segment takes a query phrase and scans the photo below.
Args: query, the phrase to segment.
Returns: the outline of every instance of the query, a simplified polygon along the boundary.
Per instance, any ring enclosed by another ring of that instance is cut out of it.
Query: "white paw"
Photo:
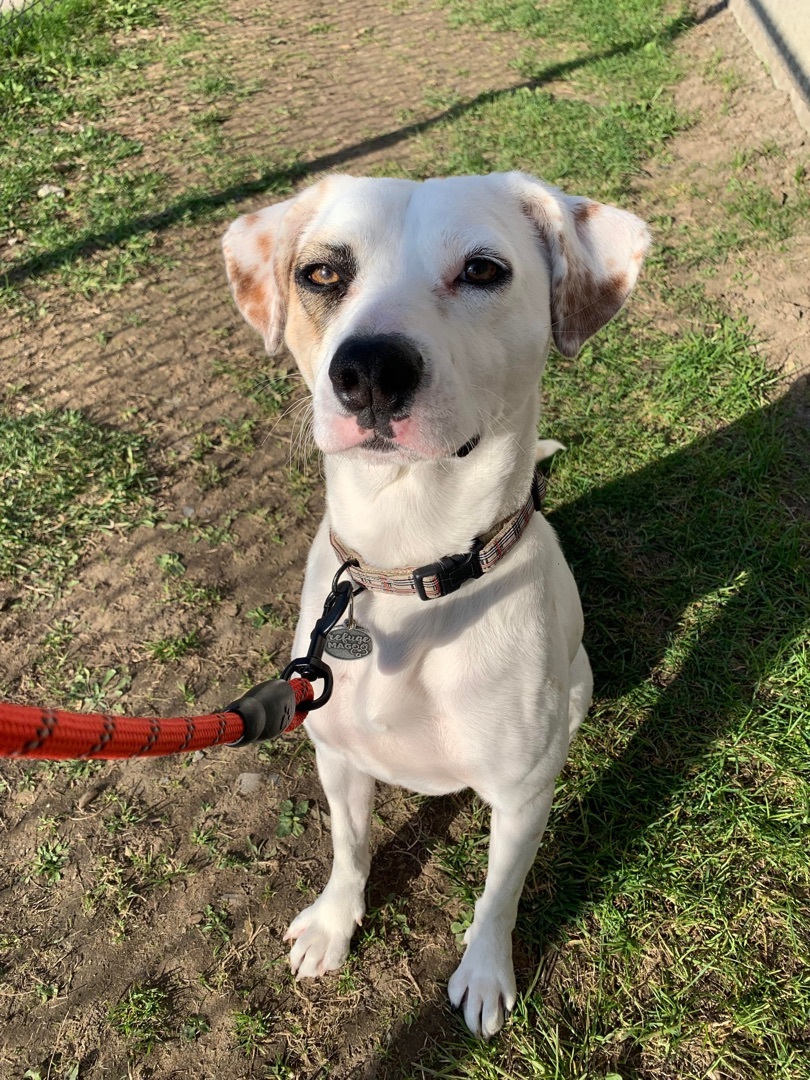
[[[463,1006],[465,1022],[474,1035],[488,1039],[502,1027],[516,1000],[516,987],[511,956],[511,937],[505,944],[494,939],[480,936],[468,945],[459,966],[451,978],[448,987],[448,993],[451,1004],[457,1009]]]
[[[352,935],[357,925],[361,923],[364,910],[362,899],[342,897],[330,895],[327,889],[313,904],[305,909],[293,920],[284,937],[284,941],[293,941],[290,956],[291,969],[297,978],[314,978],[341,967],[347,958]]]

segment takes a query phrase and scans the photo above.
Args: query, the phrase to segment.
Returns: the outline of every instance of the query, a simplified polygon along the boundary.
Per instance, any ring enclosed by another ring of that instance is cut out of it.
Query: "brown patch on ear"
[[[593,201],[583,201],[578,203],[574,206],[573,213],[576,224],[584,224],[599,212],[600,208],[599,204]]]
[[[247,320],[262,333],[267,332],[268,312],[266,287],[257,273],[247,269],[243,269],[233,257],[226,256],[226,265],[235,301]]]
[[[572,358],[577,355],[584,342],[611,319],[620,309],[630,290],[626,273],[618,273],[607,279],[597,279],[587,267],[579,271],[568,273],[552,292],[552,331],[556,347],[564,356]]]
[[[256,243],[261,257],[268,262],[271,258],[274,246],[274,238],[272,234],[268,233],[262,233],[257,238]]]

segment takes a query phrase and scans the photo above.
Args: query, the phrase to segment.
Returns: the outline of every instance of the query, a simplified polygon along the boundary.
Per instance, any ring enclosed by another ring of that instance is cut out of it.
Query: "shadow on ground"
[[[526,889],[519,918],[517,951],[530,966],[545,965],[540,991],[548,977],[555,944],[569,936],[573,924],[603,899],[606,882],[642,849],[645,831],[675,804],[693,768],[738,713],[754,704],[770,667],[806,625],[808,584],[800,549],[800,519],[810,496],[803,466],[810,443],[806,421],[810,404],[806,379],[779,401],[638,471],[599,488],[556,511],[551,518],[581,587],[586,614],[586,639],[594,664],[598,708],[646,683],[653,690],[646,720],[631,735],[622,754],[599,774],[581,801],[552,821],[538,863],[544,865],[542,891]],[[413,1075],[413,1063],[428,1042],[458,1038],[462,1024],[433,998],[411,1024],[394,1033],[386,1060],[365,1065],[364,1079]],[[390,853],[404,846],[425,861],[432,847],[431,836],[448,825],[460,804],[440,799],[419,809],[420,822],[411,822],[378,854],[385,866],[385,892],[404,893],[419,870],[411,857],[400,871]],[[728,588],[728,598],[691,647],[678,670],[667,677],[661,663],[688,606]],[[372,868],[371,894],[378,892],[376,862]],[[417,847],[412,844],[424,825],[428,835]]]
[[[33,277],[115,246],[133,237],[153,232],[160,232],[178,223],[193,224],[212,211],[263,193],[280,195],[288,192],[291,185],[328,170],[343,168],[353,161],[373,153],[389,149],[442,124],[451,122],[481,106],[525,88],[535,89],[591,64],[640,50],[651,43],[645,39],[624,42],[611,48],[550,65],[538,76],[501,90],[482,93],[467,101],[458,103],[426,119],[412,123],[311,160],[269,170],[252,181],[234,185],[219,191],[187,193],[162,210],[135,218],[103,232],[81,234],[71,243],[14,264],[3,275],[6,286],[18,285]],[[727,7],[728,0],[720,0],[697,18],[687,15],[675,17],[655,40],[662,42],[674,41],[690,28],[715,16]]]

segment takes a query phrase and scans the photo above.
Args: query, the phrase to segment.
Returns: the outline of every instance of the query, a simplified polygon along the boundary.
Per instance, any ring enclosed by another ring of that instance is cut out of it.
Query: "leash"
[[[444,596],[493,569],[519,540],[534,512],[540,511],[545,491],[545,478],[535,470],[528,499],[516,513],[499,524],[485,537],[476,538],[469,552],[449,555],[427,566],[389,571],[368,567],[331,532],[330,540],[341,561],[320,617],[314,625],[306,655],[292,660],[279,679],[262,682],[219,712],[189,717],[157,718],[86,714],[0,702],[0,757],[49,760],[86,759],[105,760],[163,756],[221,745],[236,747],[274,739],[302,724],[309,712],[326,705],[333,691],[333,675],[322,653],[349,660],[366,658],[372,650],[371,634],[354,622],[353,598],[364,589],[418,595],[423,601]],[[313,684],[321,679],[325,685],[316,698]],[[336,626],[349,608],[348,624]],[[347,572],[348,580],[339,580]]]
[[[321,616],[312,631],[306,656],[292,660],[279,679],[264,681],[218,712],[198,716],[166,718],[124,717],[102,714],[87,714],[0,702],[0,757],[47,760],[87,759],[107,760],[162,756],[222,745],[236,747],[259,741],[271,740],[298,727],[312,710],[322,707],[330,699],[333,687],[332,671],[322,658],[327,636],[345,612],[352,599],[353,587],[350,581],[338,582],[346,567],[341,567],[334,579]],[[316,698],[313,683],[321,679],[325,684]]]

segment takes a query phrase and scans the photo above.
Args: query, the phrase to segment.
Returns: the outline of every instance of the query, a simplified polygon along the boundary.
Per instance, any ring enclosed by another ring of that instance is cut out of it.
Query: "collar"
[[[330,530],[330,540],[340,562],[350,564],[346,569],[356,585],[370,590],[400,595],[418,595],[423,601],[445,596],[455,591],[466,581],[479,578],[493,569],[520,539],[535,511],[539,511],[546,492],[545,476],[535,470],[528,498],[518,511],[495,526],[483,536],[474,540],[469,551],[461,554],[445,555],[436,562],[418,567],[409,567],[386,570],[369,566]]]

